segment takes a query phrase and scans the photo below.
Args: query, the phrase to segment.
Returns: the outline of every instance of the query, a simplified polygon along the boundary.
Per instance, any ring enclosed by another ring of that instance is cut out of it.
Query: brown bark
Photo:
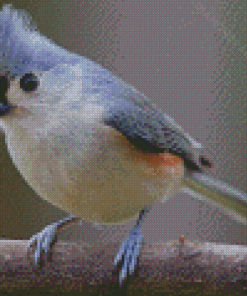
[[[26,248],[29,241],[15,240],[0,240],[0,292],[4,289],[9,291],[14,288],[23,289],[42,287],[52,291],[58,290],[63,291],[84,291],[83,295],[89,295],[96,291],[118,289],[118,270],[113,267],[114,257],[118,250],[120,244],[112,244],[90,246],[85,243],[81,244],[62,242],[55,243],[52,253],[52,260],[40,269],[35,267],[33,253],[27,254]],[[144,245],[139,260],[138,267],[133,278],[128,278],[126,282],[129,292],[138,289],[147,289],[151,293],[157,289],[164,292],[173,289],[177,291],[186,289],[185,284],[191,283],[195,290],[199,285],[201,289],[229,289],[241,282],[241,289],[246,292],[247,268],[247,246],[223,245],[212,243],[193,243],[185,242],[182,236],[178,242],[160,243],[153,245]],[[200,253],[190,256],[184,256],[186,250],[192,252],[200,249]]]

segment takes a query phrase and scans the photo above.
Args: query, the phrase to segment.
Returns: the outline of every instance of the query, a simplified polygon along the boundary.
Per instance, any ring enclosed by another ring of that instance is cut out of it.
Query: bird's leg
[[[140,213],[139,218],[138,218],[135,226],[130,230],[128,238],[123,242],[115,258],[114,262],[115,268],[120,262],[121,266],[121,271],[119,277],[119,283],[121,287],[128,273],[131,276],[133,276],[135,269],[137,265],[137,261],[143,241],[143,237],[141,229],[142,223],[144,218],[151,208],[151,206],[146,206]]]

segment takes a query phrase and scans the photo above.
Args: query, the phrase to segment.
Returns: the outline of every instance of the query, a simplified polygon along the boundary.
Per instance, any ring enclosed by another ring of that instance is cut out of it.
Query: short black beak
[[[11,107],[8,103],[6,94],[8,90],[9,86],[9,82],[7,77],[5,76],[0,76],[0,117],[5,115],[10,112]]]
[[[0,105],[0,117],[6,115],[8,113],[9,113],[11,107],[9,106],[4,106]]]

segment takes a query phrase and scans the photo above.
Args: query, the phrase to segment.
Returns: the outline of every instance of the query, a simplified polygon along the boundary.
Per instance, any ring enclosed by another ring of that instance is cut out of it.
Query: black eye
[[[30,92],[36,90],[39,84],[38,78],[32,73],[26,73],[20,80],[20,87],[26,92]]]

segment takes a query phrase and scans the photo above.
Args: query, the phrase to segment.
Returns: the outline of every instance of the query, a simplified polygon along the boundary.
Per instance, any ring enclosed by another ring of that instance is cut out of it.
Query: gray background
[[[25,8],[31,13],[43,34],[49,37],[59,45],[86,56],[103,65],[143,92],[158,104],[164,112],[170,115],[194,137],[205,145],[206,153],[215,163],[215,167],[208,173],[221,179],[240,189],[247,191],[246,184],[246,84],[241,77],[246,77],[246,51],[243,47],[245,38],[239,33],[245,24],[243,14],[244,6],[227,9],[228,1],[223,1],[227,12],[220,13],[217,1],[164,0],[106,1],[47,1],[22,1],[13,2],[15,8]],[[157,203],[147,218],[143,228],[146,241],[150,243],[175,239],[184,234],[189,240],[216,241],[233,244],[247,244],[246,227],[234,221],[223,211],[201,202],[195,201],[182,193],[164,204]],[[0,237],[15,239],[26,239],[49,223],[67,215],[37,196],[22,178],[10,159],[4,143],[4,135],[0,133]],[[96,227],[83,221],[81,226],[73,226],[59,237],[90,242],[116,240],[122,241],[127,232],[135,221],[131,221],[125,225]],[[231,11],[238,12],[237,18],[231,18]],[[0,1],[2,4],[10,1]]]

